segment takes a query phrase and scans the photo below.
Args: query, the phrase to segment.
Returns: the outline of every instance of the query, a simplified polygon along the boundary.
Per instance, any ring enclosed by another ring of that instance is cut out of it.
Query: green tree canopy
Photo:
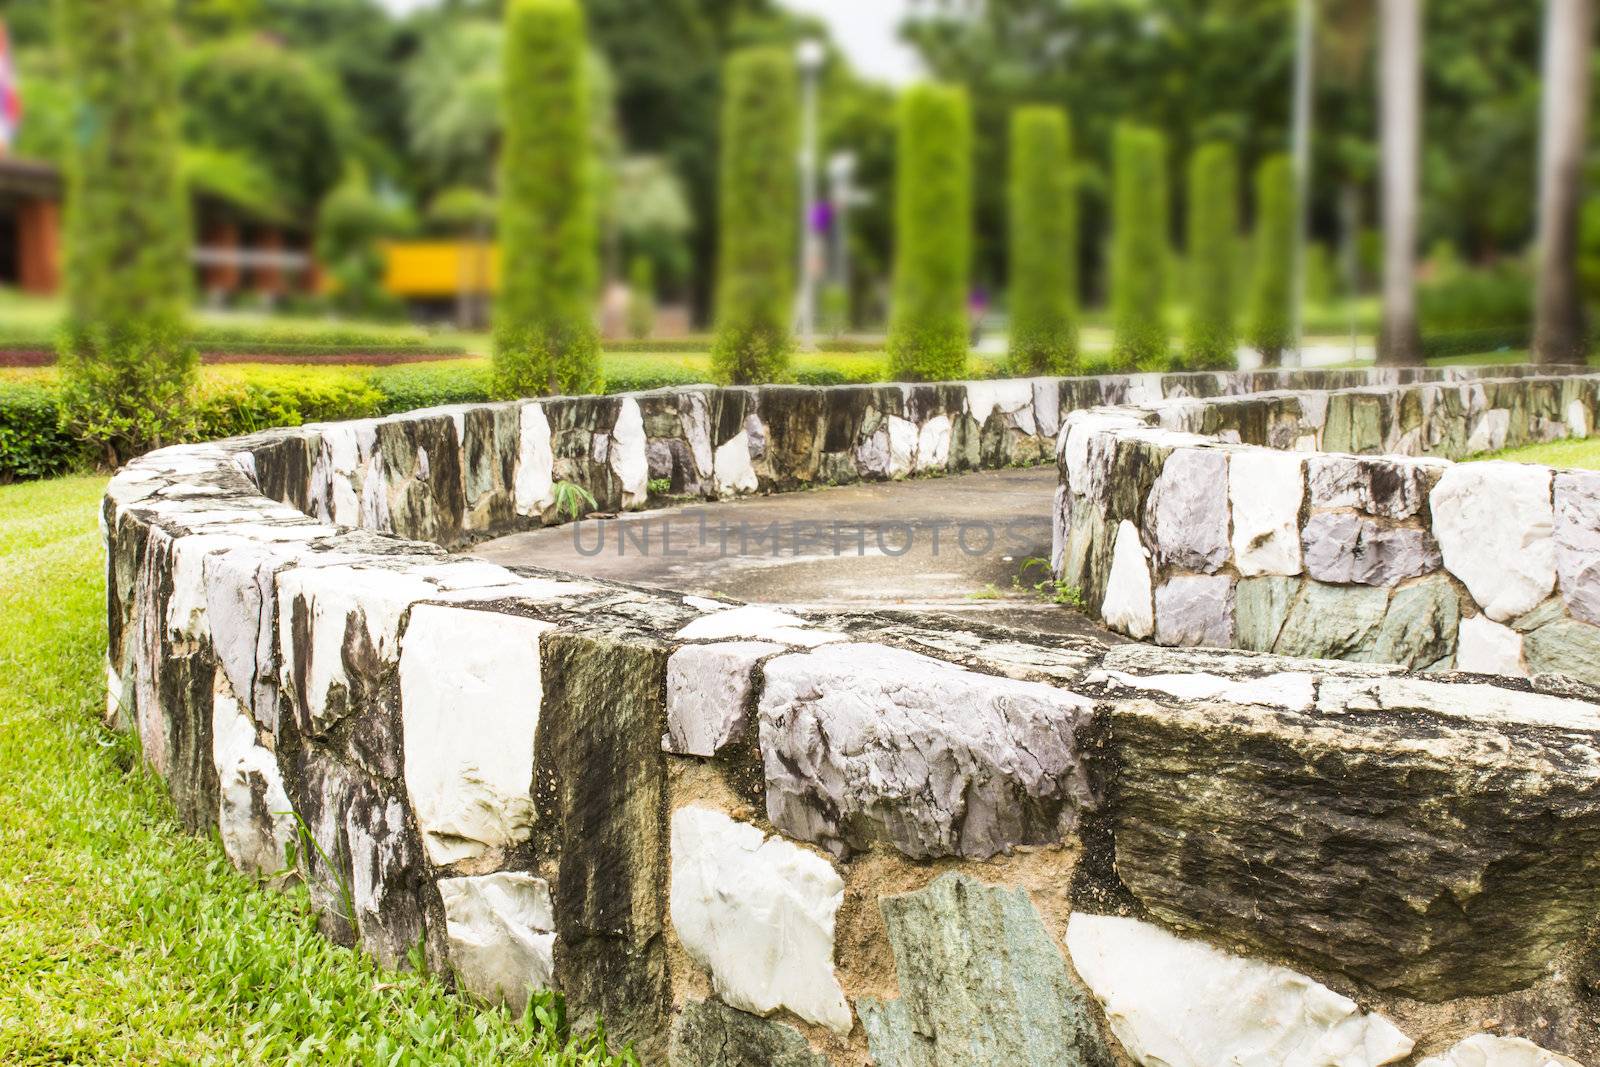
[[[68,157],[65,232],[67,314],[61,349],[66,418],[74,430],[104,447],[106,459],[114,464],[177,437],[187,429],[188,395],[198,358],[185,341],[189,277],[190,219],[179,163],[179,111],[170,0],[61,0],[58,15],[78,114],[93,118],[80,124]]]
[[[350,116],[343,94],[326,73],[305,59],[265,38],[239,37],[208,44],[190,53],[183,67],[181,89],[184,105],[184,132],[189,143],[247,155],[279,185],[283,201],[301,209],[315,205],[343,177],[350,140]]]

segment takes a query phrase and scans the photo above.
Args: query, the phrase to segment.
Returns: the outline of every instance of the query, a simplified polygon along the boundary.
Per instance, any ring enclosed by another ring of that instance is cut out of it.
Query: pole
[[[1291,310],[1294,366],[1303,366],[1307,221],[1309,202],[1313,26],[1314,22],[1313,0],[1297,0],[1297,39],[1294,81],[1292,128],[1292,165],[1295,189],[1295,225],[1292,255]]]
[[[800,163],[802,191],[801,238],[799,245],[799,289],[796,305],[796,321],[801,347],[806,350],[815,349],[815,322],[816,282],[814,267],[817,257],[817,235],[813,226],[817,197],[817,83],[824,52],[820,41],[807,40],[798,45],[797,56],[803,79],[802,120]]]

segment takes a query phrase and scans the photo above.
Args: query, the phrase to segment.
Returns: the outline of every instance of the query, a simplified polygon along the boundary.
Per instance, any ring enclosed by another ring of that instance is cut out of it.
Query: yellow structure
[[[383,286],[388,293],[405,300],[436,300],[497,291],[499,279],[499,255],[497,246],[488,242],[442,240],[390,242],[384,245],[385,270]]]

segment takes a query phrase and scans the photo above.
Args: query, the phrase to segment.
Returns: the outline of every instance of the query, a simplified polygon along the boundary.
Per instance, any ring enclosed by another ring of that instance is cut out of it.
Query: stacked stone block
[[[138,732],[146,763],[167,780],[186,824],[217,830],[241,870],[307,883],[326,932],[398,967],[417,959],[463,988],[518,1005],[536,988],[562,990],[579,1024],[598,1018],[649,1061],[681,1064],[1435,1064],[1598,1063],[1595,925],[1600,908],[1600,707],[1590,690],[1551,678],[1485,679],[1253,654],[1046,639],[947,620],[869,612],[808,616],[487,563],[440,548],[553,517],[553,483],[578,480],[609,508],[641,505],[643,475],[708,495],[813,483],[852,466],[857,478],[1020,461],[1064,421],[1063,456],[1117,508],[1111,534],[1083,534],[1085,558],[1150,557],[1139,510],[1177,454],[1232,492],[1211,454],[1245,454],[1124,413],[1072,414],[1082,403],[1245,389],[1256,375],[1212,375],[831,390],[705,390],[469,407],[162,450],[125,467],[108,490],[108,717]],[[1157,504],[1187,518],[1159,564],[1213,580],[1241,548],[1209,503],[1163,487]],[[1379,474],[1324,479],[1331,510],[1405,529],[1407,500],[1431,501],[1445,478],[1414,484]],[[1583,587],[1589,570],[1587,504],[1551,480],[1552,583]],[[1253,503],[1245,549],[1268,577],[1301,543],[1273,497]],[[1213,593],[1179,587],[1189,618],[1214,618]],[[1397,553],[1380,537],[1362,559],[1387,576]]]

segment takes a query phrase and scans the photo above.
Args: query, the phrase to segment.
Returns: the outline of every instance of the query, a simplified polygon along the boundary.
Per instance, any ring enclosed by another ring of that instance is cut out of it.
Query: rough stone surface
[[[1278,654],[1308,658],[1352,658],[1370,646],[1384,618],[1388,603],[1387,590],[1368,586],[1340,586],[1307,581],[1299,598],[1289,610],[1273,649]]]
[[[1264,652],[1270,651],[1275,647],[1300,583],[1298,579],[1280,576],[1265,576],[1243,579],[1236,583],[1234,592],[1236,641],[1239,648]]]
[[[1241,576],[1300,574],[1301,570],[1299,514],[1304,495],[1303,457],[1260,449],[1235,451],[1230,458],[1228,488],[1232,519],[1232,545],[1235,566]]]
[[[1431,536],[1421,528],[1384,526],[1351,512],[1317,512],[1312,515],[1302,530],[1302,538],[1305,573],[1313,579],[1329,583],[1389,586],[1438,568],[1441,556]]]
[[[746,709],[752,689],[752,672],[760,658],[783,650],[785,646],[763,642],[732,642],[715,644],[684,646],[668,659],[666,708],[667,732],[663,739],[663,750],[683,755],[714,756],[726,745],[743,737]]]
[[[1502,676],[1525,676],[1528,672],[1523,660],[1523,636],[1516,631],[1480,615],[1460,620],[1456,667],[1463,671]]]
[[[1184,575],[1170,579],[1155,590],[1156,641],[1162,645],[1225,647],[1233,646],[1234,622],[1233,579],[1226,575]]]
[[[1551,476],[1548,469],[1503,462],[1460,464],[1447,470],[1429,495],[1433,527],[1446,567],[1461,581],[1490,618],[1501,622],[1529,611],[1549,595],[1555,583],[1554,520],[1551,502]]]
[[[1214,449],[1187,448],[1174,451],[1167,459],[1146,503],[1146,523],[1157,564],[1212,574],[1226,563],[1229,552],[1229,516],[1227,491],[1227,452]]]
[[[1574,619],[1558,619],[1528,631],[1523,637],[1524,658],[1530,674],[1562,674],[1593,684],[1600,684],[1600,628]]]
[[[1015,845],[1053,842],[1075,823],[1080,809],[1096,802],[1097,788],[1077,748],[1095,713],[1089,701],[1047,685],[977,674],[910,652],[864,643],[769,659],[759,706],[760,740],[766,775],[767,812],[774,826],[798,839],[820,843],[837,853],[883,841],[916,858],[955,855],[986,857]]]
[[[1525,1039],[1491,1034],[1476,1034],[1458,1043],[1442,1054],[1421,1060],[1417,1067],[1584,1067],[1578,1061],[1542,1048]]]
[[[553,633],[543,635],[543,703],[536,746],[536,841],[559,858],[555,883],[556,978],[579,1025],[603,1018],[608,1032],[633,1043],[646,1063],[659,1059],[665,1052],[669,990],[664,939],[667,871],[666,774],[659,741],[664,729],[661,694],[665,686],[666,650],[636,639],[629,640],[602,633]]]
[[[1158,926],[1135,919],[1078,912],[1069,919],[1066,941],[1073,965],[1101,1003],[1113,1031],[1132,1060],[1146,1067],[1216,1067],[1227,1064],[1281,1065],[1285,1067],[1370,1067],[1398,1062],[1410,1054],[1414,1041],[1381,1015],[1364,1013],[1354,1001],[1293,970],[1223,952],[1201,941],[1180,938]]]
[[[275,756],[258,742],[255,723],[242,709],[225,678],[219,675],[213,701],[212,740],[219,786],[218,826],[225,853],[237,869],[263,878],[277,873],[289,865],[289,848],[294,839],[295,824]]]
[[[1554,483],[1554,539],[1556,567],[1561,594],[1568,612],[1582,621],[1600,624],[1600,472],[1557,472]]]
[[[1001,1064],[1037,1067],[1111,1067],[1112,1059],[1083,989],[1068,973],[1058,948],[1024,890],[986,886],[965,875],[952,872],[914,893],[882,897],[880,903],[895,958],[900,998],[886,1003],[864,998],[858,1005],[873,1058],[882,1067],[984,1067]]]
[[[673,1067],[829,1067],[827,1058],[810,1048],[804,1036],[793,1027],[729,1007],[716,1001],[691,1001],[680,1010],[673,1025],[669,1059]]]
[[[413,808],[430,861],[443,865],[514,846],[530,836],[534,813],[533,786],[534,744],[541,706],[540,638],[552,625],[512,615],[422,604],[413,610],[402,644],[399,673],[404,734],[404,772]]]
[[[531,991],[551,986],[554,969],[553,955],[555,938],[553,912],[548,883],[528,873],[506,871],[481,876],[440,879],[438,885],[446,920],[446,932],[452,966],[465,987],[478,995],[507,1004],[515,1012],[520,1012]]]
[[[1397,664],[1417,669],[1449,667],[1456,649],[1460,612],[1460,598],[1455,588],[1446,575],[1434,573],[1395,591],[1390,599],[1387,611],[1372,637],[1370,647],[1356,651],[1349,658],[1360,661]]]
[[[1141,543],[1138,530],[1131,522],[1124,520],[1118,525],[1106,590],[1100,611],[1102,620],[1110,627],[1137,639],[1149,638],[1154,629],[1151,576],[1147,558],[1148,554]]]
[[[1436,460],[1383,459],[1340,455],[1315,455],[1307,460],[1308,483],[1312,507],[1316,509],[1356,508],[1369,515],[1394,520],[1405,520],[1417,515],[1425,504],[1433,482],[1448,465]]]
[[[706,808],[689,806],[673,813],[671,834],[672,874],[670,905],[674,929],[689,955],[710,971],[717,995],[731,1006],[764,1016],[784,1007],[805,1020],[845,1034],[852,1026],[851,1012],[833,970],[835,916],[843,899],[844,883],[828,861],[779,837],[767,838],[759,828]]]
[[[1491,686],[1329,674],[1320,679],[1316,709],[1263,711],[1219,702],[1171,706],[1129,700],[1114,707],[1111,730],[1118,767],[1117,801],[1111,813],[1119,876],[1152,915],[1353,977],[1370,986],[1429,1000],[1514,989],[1541,978],[1591,925],[1600,888],[1600,713],[1589,703]]]

